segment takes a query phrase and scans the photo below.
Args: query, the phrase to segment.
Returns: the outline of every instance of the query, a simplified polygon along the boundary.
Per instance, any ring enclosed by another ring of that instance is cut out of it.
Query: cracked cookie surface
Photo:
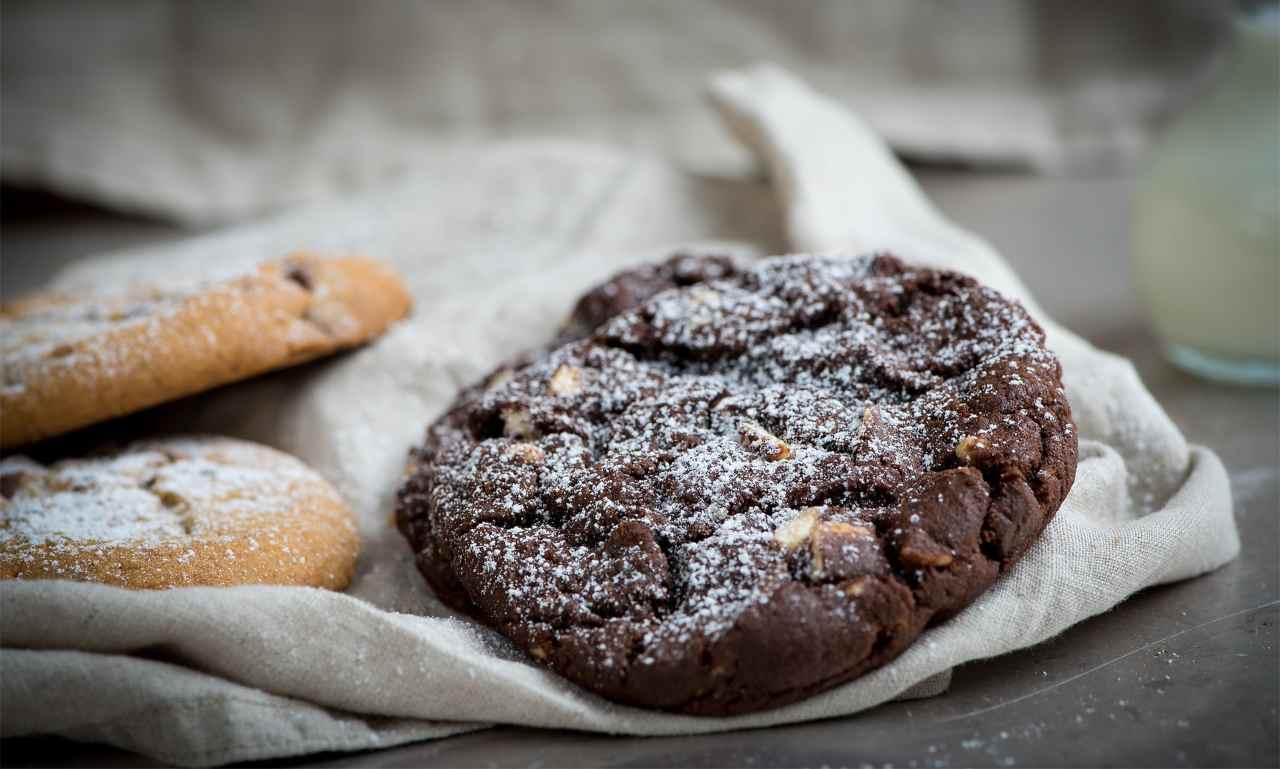
[[[282,584],[343,589],[351,580],[360,544],[352,512],[329,483],[297,459],[265,446],[226,438],[199,436],[142,441],[110,455],[61,461],[47,466],[17,455],[0,460],[0,579],[68,579],[150,589],[195,585]]]
[[[697,273],[700,256],[623,274],[584,297],[562,340],[596,330],[517,367],[503,368],[464,392],[414,451],[398,498],[397,522],[416,552],[420,570],[445,601],[499,628],[535,659],[602,696],[626,703],[703,714],[739,713],[791,702],[890,662],[926,627],[964,608],[1027,550],[1055,512],[1074,479],[1077,445],[1057,359],[1044,347],[1044,333],[1018,304],[960,274],[907,267],[894,257],[828,258],[796,256],[766,260],[751,267],[704,262],[710,280],[679,283],[668,275]]]
[[[154,290],[139,288],[120,296],[37,295],[0,308],[0,357],[4,377],[0,393],[0,448],[21,445],[275,369],[308,361],[373,339],[408,311],[409,297],[398,277],[380,263],[364,258],[329,258],[297,253],[281,261],[264,264],[254,274],[184,289]]]

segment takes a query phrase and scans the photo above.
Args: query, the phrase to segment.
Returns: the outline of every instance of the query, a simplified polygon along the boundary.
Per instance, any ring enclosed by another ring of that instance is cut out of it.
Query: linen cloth
[[[113,744],[178,764],[204,764],[390,745],[503,723],[644,735],[684,734],[755,727],[850,714],[897,697],[937,693],[952,666],[1035,644],[1149,586],[1197,575],[1229,561],[1239,548],[1226,472],[1214,453],[1188,444],[1124,360],[1102,353],[1047,319],[990,246],[941,217],[885,145],[859,118],[777,69],[721,74],[711,85],[712,100],[728,126],[767,167],[791,247],[845,253],[889,248],[909,261],[964,270],[1024,302],[1048,329],[1050,346],[1059,354],[1081,441],[1076,483],[1056,517],[1027,555],[969,608],[926,633],[896,661],[847,684],[786,707],[732,718],[703,718],[647,711],[610,704],[531,664],[496,633],[452,614],[430,595],[389,515],[407,450],[458,389],[510,354],[548,340],[576,294],[627,263],[666,254],[675,243],[753,251],[774,246],[780,214],[757,189],[697,180],[657,160],[579,144],[509,144],[439,157],[433,174],[382,193],[168,246],[75,265],[53,281],[60,288],[108,287],[135,279],[230,273],[298,247],[369,253],[387,259],[403,272],[417,302],[411,317],[371,346],[330,360],[246,382],[146,413],[132,423],[140,430],[214,431],[261,441],[298,455],[334,482],[358,510],[365,547],[355,581],[347,594],[284,587],[193,588],[147,593],[66,581],[0,584],[0,735],[49,734]],[[706,243],[713,234],[732,235],[740,243]]]
[[[1224,42],[1231,5],[1197,0],[1116,0],[1096,4],[1059,0],[876,1],[822,0],[646,0],[564,0],[536,3],[513,0],[352,3],[341,0],[311,0],[307,3],[6,0],[2,35],[0,175],[8,182],[44,186],[120,208],[195,223],[222,222],[380,185],[389,179],[430,171],[434,156],[449,142],[537,135],[610,142],[662,153],[701,173],[724,175],[750,170],[750,158],[726,142],[699,100],[698,87],[713,71],[766,59],[780,63],[859,111],[898,150],[914,158],[1079,173],[1123,167],[1139,156],[1154,130],[1198,88]]]

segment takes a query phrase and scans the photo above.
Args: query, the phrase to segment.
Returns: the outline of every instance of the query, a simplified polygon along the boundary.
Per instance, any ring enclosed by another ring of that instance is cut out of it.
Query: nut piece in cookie
[[[790,445],[757,424],[752,422],[744,422],[738,426],[739,440],[742,446],[771,461],[780,461],[790,458],[792,453]]]
[[[332,486],[296,458],[258,444],[225,438],[200,436],[167,438],[136,443],[114,454],[42,465],[19,456],[0,460],[0,579],[65,579],[151,589],[198,585],[277,584],[343,589],[350,583],[360,546],[354,515]]]
[[[773,531],[773,540],[787,549],[795,549],[807,542],[820,516],[820,508],[814,507],[807,507]]]
[[[538,437],[528,410],[521,407],[514,406],[502,410],[501,415],[503,427],[503,435],[510,438],[527,439]]]
[[[411,301],[399,277],[381,263],[365,258],[329,258],[299,253],[280,261],[263,264],[254,274],[218,281],[161,289],[135,287],[119,295],[38,295],[0,308],[0,364],[4,381],[0,392],[0,447],[6,448],[32,442],[279,368],[294,365],[370,341],[407,313]]]
[[[579,394],[582,390],[581,369],[567,365],[560,365],[554,372],[549,380],[548,389],[553,395],[569,397]]]

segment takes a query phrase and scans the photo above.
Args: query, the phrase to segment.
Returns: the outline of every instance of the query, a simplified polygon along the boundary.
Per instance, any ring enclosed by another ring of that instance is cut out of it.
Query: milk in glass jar
[[[1172,125],[1150,157],[1136,189],[1133,217],[1133,267],[1135,283],[1168,356],[1176,365],[1210,378],[1254,384],[1280,384],[1280,124],[1280,13],[1275,6],[1238,21],[1233,49],[1211,92]]]

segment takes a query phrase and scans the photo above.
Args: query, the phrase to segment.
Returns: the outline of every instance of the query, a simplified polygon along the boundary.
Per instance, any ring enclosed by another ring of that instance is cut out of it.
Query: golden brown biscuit
[[[327,258],[298,253],[280,261],[262,265],[255,274],[185,290],[140,290],[118,297],[37,296],[0,309],[0,359],[3,365],[3,386],[0,390],[0,448],[27,443],[275,369],[307,361],[372,339],[407,312],[411,300],[399,278],[382,264],[365,258]]]
[[[281,584],[342,589],[350,583],[360,546],[353,513],[330,484],[294,457],[261,445],[227,438],[197,436],[139,442],[108,456],[67,460],[46,467],[22,456],[0,460],[0,579],[68,579],[150,589],[195,585]]]

